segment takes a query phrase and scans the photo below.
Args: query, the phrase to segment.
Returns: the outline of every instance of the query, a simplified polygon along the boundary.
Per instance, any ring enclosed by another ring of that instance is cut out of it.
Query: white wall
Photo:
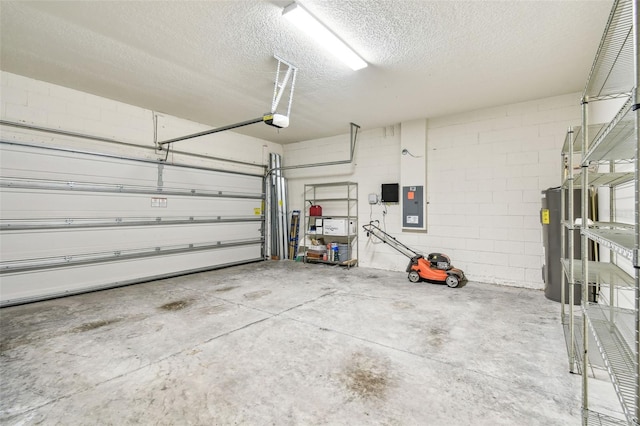
[[[87,139],[55,135],[7,126],[0,126],[0,138],[5,141],[16,141],[28,143],[46,144],[140,158],[155,159],[164,158],[166,152],[156,153],[148,148],[154,148],[154,113],[158,120],[158,141],[211,129],[208,126],[135,106],[7,72],[0,71],[0,117],[4,120],[86,134],[137,145],[142,148],[92,141]],[[223,132],[173,144],[176,150],[263,165],[267,164],[269,152],[283,153],[281,145],[231,132]],[[166,161],[210,167],[221,167],[254,173],[262,173],[260,169],[253,167],[230,166],[226,163],[170,153]]]
[[[363,131],[359,137],[354,164],[288,171],[291,209],[302,209],[302,190],[304,183],[352,180],[359,183],[359,221],[361,225],[372,219],[384,222],[387,230],[402,242],[424,253],[443,252],[450,256],[454,265],[464,270],[471,280],[541,289],[544,285],[542,279],[543,250],[539,217],[541,190],[560,185],[560,152],[567,128],[580,122],[580,94],[571,94],[443,117],[428,119],[427,157],[428,233],[401,232],[399,205],[369,207],[366,194],[380,192],[380,184],[400,182],[400,126]],[[285,165],[348,159],[349,134],[337,137],[291,144],[284,147]],[[359,265],[402,271],[406,267],[407,259],[387,246],[369,241],[361,231]]]

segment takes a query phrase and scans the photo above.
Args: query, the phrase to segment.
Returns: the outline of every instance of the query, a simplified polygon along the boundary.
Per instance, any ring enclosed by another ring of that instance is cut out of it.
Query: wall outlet
[[[369,204],[377,204],[378,200],[377,194],[373,193],[371,194],[369,194],[368,197]]]

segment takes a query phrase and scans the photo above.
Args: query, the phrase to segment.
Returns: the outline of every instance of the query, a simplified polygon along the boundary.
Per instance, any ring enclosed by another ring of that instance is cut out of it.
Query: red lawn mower
[[[369,237],[372,235],[393,248],[410,259],[407,269],[409,281],[415,283],[421,280],[433,283],[443,283],[452,288],[464,285],[467,281],[463,271],[457,268],[451,266],[450,258],[446,255],[441,253],[431,253],[426,258],[421,254],[408,247],[389,234],[384,231],[376,225],[380,221],[373,221],[363,227]]]

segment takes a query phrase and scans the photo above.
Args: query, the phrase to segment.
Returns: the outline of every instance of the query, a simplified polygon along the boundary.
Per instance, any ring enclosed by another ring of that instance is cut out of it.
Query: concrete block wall
[[[533,288],[543,288],[541,268],[543,264],[542,230],[540,223],[541,191],[547,188],[559,186],[561,177],[561,161],[560,152],[567,128],[580,122],[579,94],[567,95],[493,108],[429,120],[428,140],[429,164],[428,170],[430,201],[430,236],[450,253],[457,264],[474,280]]]
[[[398,126],[367,130],[359,138],[354,163],[349,166],[337,166],[288,171],[291,208],[303,209],[301,198],[304,183],[351,180],[359,183],[359,225],[379,219],[397,239],[423,253],[442,252],[450,256],[455,266],[462,268],[471,280],[539,289],[544,287],[541,269],[543,262],[542,231],[539,218],[541,190],[560,185],[560,152],[567,128],[580,122],[580,94],[576,93],[436,118],[428,119],[427,158],[428,229],[426,233],[401,231],[399,205],[367,205],[367,194],[380,192],[380,184],[399,182],[401,149]],[[339,152],[347,153],[348,139],[347,135],[315,141],[306,141],[284,147],[285,165],[298,164],[336,159]],[[402,271],[406,267],[407,259],[387,246],[376,243],[360,232],[360,265]]]
[[[211,129],[209,126],[106,98],[6,72],[0,70],[0,116],[2,120],[90,135],[122,142],[128,145],[99,142],[88,139],[65,136],[7,126],[0,126],[0,139],[7,141],[42,144],[156,160],[165,157],[167,152],[156,153],[154,149],[154,115],[157,121],[157,140],[163,140]],[[166,161],[210,167],[215,167],[261,174],[261,169],[237,165],[230,166],[224,162],[177,154],[181,151],[262,165],[268,164],[268,152],[282,153],[281,145],[231,132],[223,132],[175,143]]]

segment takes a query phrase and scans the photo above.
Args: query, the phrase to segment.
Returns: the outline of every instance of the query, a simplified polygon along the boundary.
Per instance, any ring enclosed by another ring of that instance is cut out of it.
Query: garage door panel
[[[173,256],[159,256],[154,258],[140,259],[83,266],[4,275],[0,276],[0,306],[4,306],[49,297],[54,297],[122,285],[175,275],[178,264],[184,273],[261,260],[261,245],[257,245],[227,248]]]
[[[130,159],[0,142],[0,303],[6,305],[10,301],[29,297],[35,300],[63,292],[77,292],[103,286],[147,280],[152,277],[254,261],[261,258],[264,252],[263,180],[261,175],[221,171],[219,161],[214,169]]]
[[[262,199],[240,199],[211,197],[173,196],[162,194],[109,194],[66,191],[52,191],[5,188],[0,194],[0,204],[2,204],[2,221],[55,218],[103,218],[107,219],[124,218],[158,218],[165,219],[181,217],[253,217],[261,215]],[[154,202],[160,205],[162,207],[154,207]]]
[[[211,182],[216,181],[220,182],[216,185],[216,189],[223,192],[238,193],[255,193],[257,187],[261,193],[262,178],[253,176],[238,175],[231,179],[225,179],[224,173],[210,172],[205,172],[201,170],[185,169],[169,169],[163,171],[162,179],[165,186],[182,188],[186,187],[205,190],[211,189]]]
[[[192,244],[214,244],[220,242],[255,240],[261,238],[261,222],[248,222],[246,223],[217,223],[197,225],[154,226],[152,230],[147,227],[122,227],[114,229],[106,228],[44,230],[5,232],[0,241],[0,248],[3,254],[0,266],[19,259],[34,259],[55,256],[72,256],[85,253],[96,253],[167,247]]]
[[[152,186],[156,184],[158,174],[157,170],[158,166],[145,163],[136,163],[106,157],[102,158],[84,154],[60,153],[34,148],[24,148],[16,146],[3,149],[0,164],[3,170],[3,176],[32,180],[75,180],[79,182],[88,182],[108,184],[115,183],[134,185],[147,185]]]
[[[36,148],[9,147],[2,150],[2,156],[0,160],[4,178],[26,179],[33,181],[54,181],[82,183],[98,185],[120,185],[153,190],[160,188],[190,191],[196,189],[226,193],[247,193],[257,195],[262,193],[262,177],[258,175],[250,175],[197,168],[180,167],[162,163],[136,162],[130,160],[118,159],[108,157],[98,158],[89,154],[75,153],[61,153],[55,154],[50,151],[40,151]]]

